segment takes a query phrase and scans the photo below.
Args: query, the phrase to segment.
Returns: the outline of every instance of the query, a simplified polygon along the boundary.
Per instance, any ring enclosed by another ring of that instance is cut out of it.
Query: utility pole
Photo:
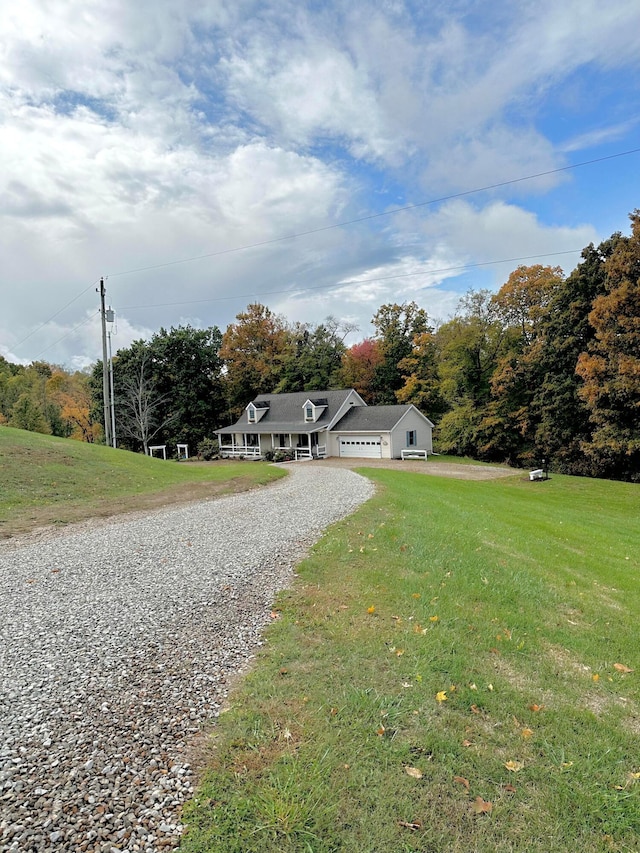
[[[116,447],[115,409],[113,371],[113,363],[111,343],[111,331],[108,334],[108,347],[109,369],[110,412],[111,420],[111,433],[112,447]],[[113,323],[113,312],[110,307],[107,313],[109,321]]]
[[[103,362],[103,406],[104,420],[105,442],[107,446],[111,445],[110,389],[109,376],[109,368],[107,356],[106,322],[104,278],[100,278],[100,284],[101,318]]]

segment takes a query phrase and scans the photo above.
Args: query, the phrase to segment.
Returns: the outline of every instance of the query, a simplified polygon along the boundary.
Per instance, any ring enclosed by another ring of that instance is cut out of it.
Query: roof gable
[[[357,405],[365,404],[353,389],[338,389],[285,393],[261,394],[256,396],[246,408],[241,417],[233,426],[224,428],[219,432],[263,432],[267,431],[280,432],[302,432],[317,431],[329,427],[335,418],[341,416],[343,407],[350,404]],[[305,421],[305,406],[309,402],[315,407],[315,421]],[[254,423],[248,420],[248,411],[251,406],[255,408],[257,415]]]
[[[389,405],[358,407],[351,408],[332,428],[336,431],[360,432],[375,431],[391,431],[409,411],[413,410],[432,426],[431,422],[412,404],[404,405]]]

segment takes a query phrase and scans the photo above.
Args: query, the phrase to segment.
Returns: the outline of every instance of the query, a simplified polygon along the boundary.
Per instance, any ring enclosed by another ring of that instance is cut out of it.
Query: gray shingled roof
[[[365,432],[370,431],[389,431],[395,426],[403,415],[412,407],[408,404],[403,405],[397,405],[353,407],[333,426],[333,431]]]
[[[247,432],[262,434],[277,433],[312,433],[327,427],[353,389],[341,390],[330,390],[308,391],[278,394],[262,394],[255,397],[252,401],[257,408],[264,408],[268,403],[268,410],[256,424],[249,423],[246,410],[235,424],[215,431],[224,434]],[[314,423],[305,423],[303,407],[307,400],[326,407]]]

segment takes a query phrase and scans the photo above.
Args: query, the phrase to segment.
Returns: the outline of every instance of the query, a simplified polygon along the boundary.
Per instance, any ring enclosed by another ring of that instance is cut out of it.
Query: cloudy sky
[[[0,27],[0,353],[14,362],[44,359],[74,369],[101,358],[97,284],[105,276],[108,302],[115,308],[114,349],[173,325],[225,326],[252,301],[260,301],[293,321],[318,322],[330,314],[360,327],[350,341],[372,334],[371,315],[383,302],[416,300],[434,320],[446,320],[469,287],[498,289],[518,263],[553,263],[571,271],[583,246],[628,229],[628,213],[640,205],[640,153],[627,153],[640,147],[640,4],[625,0],[329,0],[24,0],[4,4]]]

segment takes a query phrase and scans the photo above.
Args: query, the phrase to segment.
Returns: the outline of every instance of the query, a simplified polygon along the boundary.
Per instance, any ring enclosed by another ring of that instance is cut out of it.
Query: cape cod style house
[[[257,395],[248,405],[239,420],[234,424],[216,431],[220,445],[220,452],[223,457],[237,457],[260,458],[268,451],[291,451],[297,459],[336,457],[373,458],[401,458],[403,450],[420,450],[427,454],[432,453],[432,422],[413,405],[368,406],[354,389]]]

